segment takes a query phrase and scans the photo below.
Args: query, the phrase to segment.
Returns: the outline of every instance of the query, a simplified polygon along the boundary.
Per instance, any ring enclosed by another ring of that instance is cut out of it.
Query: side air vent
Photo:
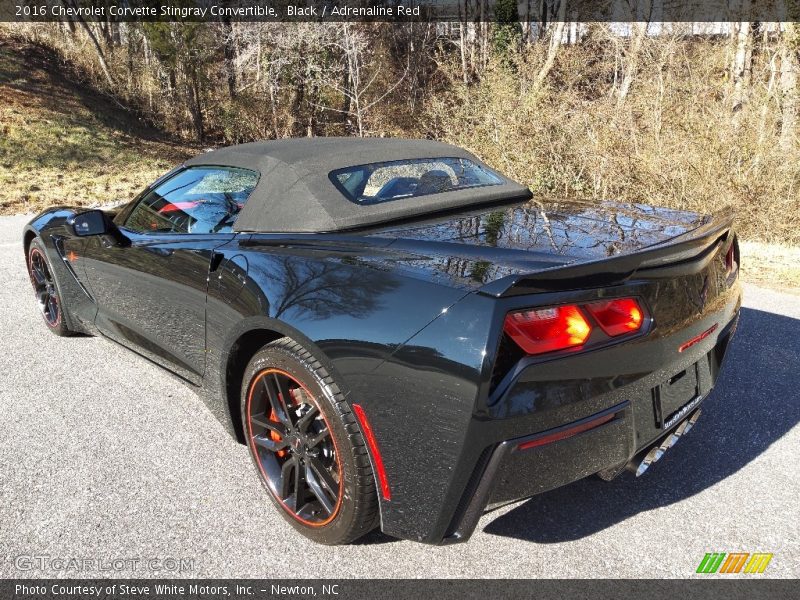
[[[525,355],[521,348],[511,340],[509,336],[504,333],[501,339],[496,358],[491,380],[489,394],[492,394],[503,379],[512,369]]]

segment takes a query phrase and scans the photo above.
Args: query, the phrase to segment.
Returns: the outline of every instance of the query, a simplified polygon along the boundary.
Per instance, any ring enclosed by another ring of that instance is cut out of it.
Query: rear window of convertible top
[[[502,184],[503,180],[496,174],[484,167],[464,158],[436,158],[434,159],[415,159],[373,163],[340,169],[331,172],[330,179],[350,201],[360,205],[366,205],[463,189]]]

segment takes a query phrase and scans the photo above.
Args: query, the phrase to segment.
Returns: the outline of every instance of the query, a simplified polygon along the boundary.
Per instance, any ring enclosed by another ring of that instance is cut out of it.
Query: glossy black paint
[[[707,394],[715,380],[740,304],[739,280],[725,272],[724,254],[735,237],[728,221],[710,221],[698,215],[639,206],[560,203],[544,207],[534,202],[434,217],[369,230],[331,234],[140,234],[117,227],[108,235],[77,237],[72,227],[73,209],[50,209],[25,227],[26,242],[36,234],[45,244],[71,329],[107,336],[150,359],[197,389],[214,415],[242,442],[238,405],[242,370],[253,353],[267,341],[287,335],[301,343],[327,367],[349,400],[363,405],[376,434],[392,491],[392,501],[381,500],[381,526],[387,534],[436,544],[452,536],[494,450],[507,442],[584,419],[624,403],[623,416],[598,431],[554,444],[500,466],[485,499],[503,501],[536,493],[618,464],[663,434],[654,421],[653,388],[695,364],[701,365],[701,386]],[[502,320],[509,310],[630,295],[641,299],[654,320],[644,336],[590,350],[502,361]],[[717,323],[720,329],[685,353],[677,352],[679,345]],[[472,530],[461,528],[458,539],[466,539]],[[127,208],[114,221],[121,225]]]

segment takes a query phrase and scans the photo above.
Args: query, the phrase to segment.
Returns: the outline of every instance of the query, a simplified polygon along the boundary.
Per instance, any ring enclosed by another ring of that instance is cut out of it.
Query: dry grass
[[[800,248],[776,244],[743,241],[741,245],[742,276],[744,280],[755,284],[773,287],[796,294],[800,296]]]
[[[457,64],[453,67],[451,93],[436,96],[428,105],[421,131],[470,148],[492,164],[530,186],[538,195],[596,200],[610,198],[710,213],[733,204],[741,233],[752,240],[800,245],[800,150],[783,151],[778,142],[778,117],[763,81],[768,74],[768,64],[756,64],[755,83],[749,104],[738,115],[736,125],[730,110],[730,85],[725,81],[727,45],[722,41],[649,40],[631,93],[620,109],[613,87],[614,67],[612,44],[597,43],[565,48],[545,86],[537,92],[531,89],[533,79],[542,62],[542,51],[534,48],[510,67],[499,63],[492,66],[478,85],[466,86],[457,81]]]
[[[170,142],[158,133],[140,125],[133,116],[109,100],[64,78],[47,57],[35,48],[0,39],[0,214],[36,212],[49,206],[64,204],[88,206],[129,199],[156,177],[197,151],[186,146]]]

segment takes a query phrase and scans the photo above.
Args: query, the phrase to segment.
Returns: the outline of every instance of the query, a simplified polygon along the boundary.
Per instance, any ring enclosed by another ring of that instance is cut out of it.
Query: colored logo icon
[[[725,574],[730,574],[747,573],[751,574],[764,573],[773,556],[773,553],[706,553],[696,570],[697,573],[710,574],[718,573]]]

